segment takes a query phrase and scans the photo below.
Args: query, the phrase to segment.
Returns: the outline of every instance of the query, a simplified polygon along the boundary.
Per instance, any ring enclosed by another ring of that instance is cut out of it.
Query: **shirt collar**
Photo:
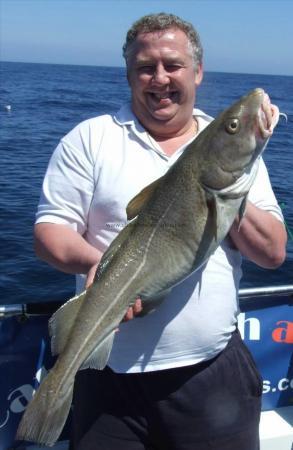
[[[124,126],[130,125],[134,126],[139,131],[145,131],[144,127],[140,123],[132,111],[130,103],[125,103],[115,115],[114,113],[114,119],[119,125]],[[193,116],[196,116],[197,119],[199,119],[199,131],[203,131],[200,126],[203,124],[202,120],[205,122],[210,122],[214,119],[199,109],[195,108],[193,110]]]
[[[119,125],[124,126],[131,125],[135,124],[135,125],[139,124],[141,126],[138,120],[134,114],[133,114],[130,103],[125,103],[114,116],[114,119]]]
[[[162,157],[167,160],[171,158],[165,154],[160,147],[149,134],[141,124],[133,112],[130,103],[125,103],[120,109],[113,117],[116,123],[121,126],[129,126],[134,134],[148,147],[152,149],[158,153]],[[198,131],[197,135],[214,119],[202,111],[194,107],[193,112],[193,116],[196,117],[198,125]],[[176,153],[176,155],[182,152],[185,148],[194,138],[192,138],[189,142],[183,145]]]

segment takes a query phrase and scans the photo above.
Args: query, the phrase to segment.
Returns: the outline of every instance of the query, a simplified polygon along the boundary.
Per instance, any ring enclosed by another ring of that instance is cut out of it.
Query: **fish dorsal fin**
[[[81,365],[80,369],[85,369],[90,368],[94,369],[101,370],[105,367],[108,361],[112,348],[116,330],[114,330],[97,346],[85,361]]]
[[[137,216],[141,211],[143,208],[147,203],[153,194],[155,190],[160,183],[163,177],[160,177],[140,191],[128,204],[126,209],[127,215],[127,219],[130,220]]]
[[[69,300],[56,311],[52,316],[49,321],[49,332],[51,339],[51,351],[53,356],[62,353],[68,339],[69,335],[77,317],[82,304],[86,294],[84,290],[81,294],[74,297]]]

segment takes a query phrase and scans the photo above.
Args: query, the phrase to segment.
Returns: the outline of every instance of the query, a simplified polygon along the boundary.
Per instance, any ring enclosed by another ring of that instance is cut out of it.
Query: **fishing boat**
[[[241,312],[239,316],[238,326],[243,339],[253,354],[263,378],[263,397],[260,430],[261,450],[293,450],[293,313],[293,285],[283,285],[240,289],[239,294]],[[0,305],[0,342],[1,348],[0,397],[0,450],[42,450],[34,444],[15,444],[14,438],[21,416],[34,392],[53,363],[53,359],[50,354],[50,346],[47,325],[49,316],[59,307],[59,302],[37,303]],[[51,450],[68,450],[68,422],[59,440]]]

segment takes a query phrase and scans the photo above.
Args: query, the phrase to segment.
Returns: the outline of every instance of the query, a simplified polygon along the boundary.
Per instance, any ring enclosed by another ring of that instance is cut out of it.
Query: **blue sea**
[[[42,180],[49,159],[60,138],[82,120],[102,114],[115,112],[130,96],[124,68],[20,63],[9,63],[1,62],[0,111],[1,130],[0,139],[1,165],[0,228],[1,263],[0,280],[1,304],[59,301],[64,301],[73,294],[74,284],[74,277],[57,271],[37,259],[34,255],[32,234],[34,219],[40,193]],[[242,95],[256,87],[263,87],[269,94],[273,103],[277,104],[282,112],[287,113],[288,121],[281,119],[267,148],[264,155],[276,196],[282,207],[289,233],[286,263],[276,271],[264,270],[247,261],[243,262],[243,276],[241,287],[271,285],[292,284],[293,260],[293,87],[293,77],[285,76],[255,75],[207,72],[197,95],[197,106],[213,117]]]

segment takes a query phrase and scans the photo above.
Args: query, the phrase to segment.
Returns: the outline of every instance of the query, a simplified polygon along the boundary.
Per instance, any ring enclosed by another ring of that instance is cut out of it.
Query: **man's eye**
[[[153,66],[149,65],[144,65],[146,66],[139,66],[138,69],[140,72],[145,73],[153,73],[155,69]]]
[[[180,69],[182,67],[178,64],[170,64],[165,66],[166,70],[171,71]]]

